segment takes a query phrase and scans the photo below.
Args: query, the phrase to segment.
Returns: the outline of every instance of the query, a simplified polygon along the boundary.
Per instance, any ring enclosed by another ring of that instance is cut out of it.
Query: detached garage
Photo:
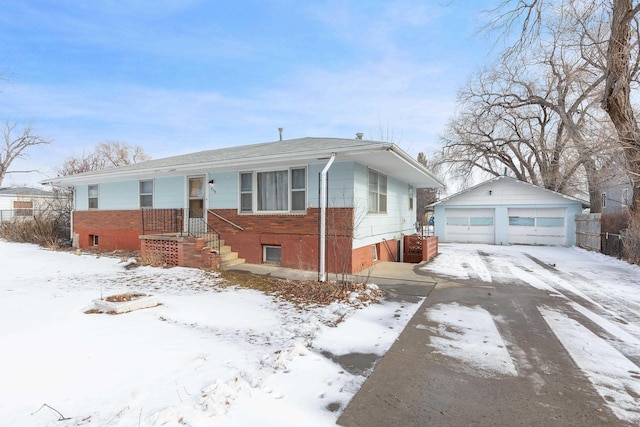
[[[434,212],[434,232],[442,242],[480,243],[505,245],[515,244],[570,246],[575,245],[575,216],[589,206],[588,202],[505,176],[500,176],[430,205]]]

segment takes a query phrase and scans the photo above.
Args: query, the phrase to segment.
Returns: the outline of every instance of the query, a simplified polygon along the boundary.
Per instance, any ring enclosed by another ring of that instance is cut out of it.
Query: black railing
[[[142,209],[142,234],[180,234],[184,232],[184,209]]]
[[[201,210],[191,212],[187,209],[142,209],[142,228],[143,234],[148,235],[154,234],[159,235],[186,235],[205,239],[205,245],[209,246],[215,251],[219,253],[220,247],[220,242],[219,233],[208,224],[202,216]]]

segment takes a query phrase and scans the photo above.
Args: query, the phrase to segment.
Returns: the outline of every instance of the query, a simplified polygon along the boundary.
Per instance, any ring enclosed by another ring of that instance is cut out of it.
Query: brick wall
[[[221,239],[249,263],[258,264],[263,263],[263,245],[281,246],[281,263],[282,267],[310,270],[317,270],[319,266],[319,231],[320,209],[308,209],[307,214],[255,215],[240,214],[234,209],[216,209],[215,213],[243,228],[242,231],[213,215],[209,214],[208,223],[221,234]],[[351,266],[351,238],[353,215],[353,208],[329,208],[327,214],[327,271],[340,272],[345,268],[350,272]]]
[[[98,248],[118,250],[138,250],[140,247],[138,236],[142,233],[141,210],[92,210],[88,211],[73,211],[73,219],[74,233],[78,233],[78,243],[81,248],[93,247],[93,240],[92,236],[98,236]]]
[[[149,235],[145,236],[140,236],[140,245],[141,257],[144,263],[156,265],[181,266],[193,268],[208,268],[217,269],[220,262],[220,256],[211,252],[209,248],[205,248],[204,243],[204,239],[200,238],[180,236],[168,236]]]
[[[439,245],[438,236],[428,236],[423,239],[423,245],[422,247],[423,251],[423,255],[422,257],[423,261],[429,261],[437,255],[439,250]]]
[[[320,209],[309,209],[306,214],[258,215],[240,215],[234,208],[226,210],[214,210],[217,214],[242,227],[242,231],[215,216],[210,214],[208,218],[209,224],[221,234],[221,239],[249,263],[261,264],[263,260],[263,245],[281,246],[281,265],[284,267],[316,271],[319,267],[319,231]],[[139,237],[142,233],[141,210],[96,210],[96,211],[74,211],[74,232],[78,234],[80,247],[85,248],[92,246],[92,236],[97,235],[99,239],[98,247],[105,249],[136,250],[141,249]],[[353,208],[329,208],[327,215],[327,271],[333,273],[356,273],[373,265],[371,245],[352,251],[352,236]],[[388,241],[390,252],[382,242],[377,245],[378,258],[383,261],[394,260],[397,255],[397,246],[395,240]],[[200,249],[188,244],[183,250],[191,251],[195,256]]]

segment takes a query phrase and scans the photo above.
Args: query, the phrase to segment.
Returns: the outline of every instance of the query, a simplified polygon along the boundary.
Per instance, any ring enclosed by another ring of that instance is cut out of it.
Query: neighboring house
[[[22,218],[32,217],[36,211],[46,208],[49,204],[55,198],[52,192],[24,186],[14,186],[10,187],[0,187],[0,221],[5,221]]]
[[[632,186],[629,177],[620,170],[616,170],[618,171],[609,177],[601,184],[602,194],[602,213],[612,213],[621,212],[627,209],[631,205],[633,194]]]
[[[434,211],[435,227],[435,234],[441,242],[483,243],[503,245],[514,244],[549,245],[570,246],[575,245],[575,215],[582,213],[583,208],[589,207],[588,202],[505,176],[499,176],[469,189],[443,199],[431,205]]]
[[[48,184],[71,187],[74,191],[73,231],[75,244],[83,248],[94,246],[105,249],[140,249],[139,235],[153,233],[176,222],[183,232],[190,232],[205,223],[240,257],[251,263],[274,263],[285,267],[341,273],[354,273],[370,267],[377,260],[398,259],[403,235],[415,233],[415,189],[419,187],[443,187],[442,183],[420,164],[394,144],[358,139],[320,138],[303,138],[212,150],[160,159],[130,165],[47,180]]]

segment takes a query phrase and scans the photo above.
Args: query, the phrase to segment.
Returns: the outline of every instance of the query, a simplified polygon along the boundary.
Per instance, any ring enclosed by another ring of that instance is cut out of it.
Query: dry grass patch
[[[363,303],[376,302],[381,298],[385,296],[385,292],[377,288],[362,284],[340,284],[333,282],[322,282],[312,281],[290,280],[258,275],[245,272],[223,271],[220,276],[231,285],[235,285],[277,295],[282,298],[297,303],[327,305],[337,301],[353,303]]]

